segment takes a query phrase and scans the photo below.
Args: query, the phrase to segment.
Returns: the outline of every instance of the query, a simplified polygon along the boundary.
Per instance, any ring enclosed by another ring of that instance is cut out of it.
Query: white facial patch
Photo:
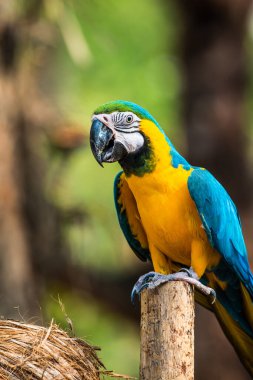
[[[129,153],[131,153],[135,152],[140,149],[143,146],[144,142],[144,136],[137,131],[132,133],[126,133],[115,131],[115,140],[121,142],[125,147]]]

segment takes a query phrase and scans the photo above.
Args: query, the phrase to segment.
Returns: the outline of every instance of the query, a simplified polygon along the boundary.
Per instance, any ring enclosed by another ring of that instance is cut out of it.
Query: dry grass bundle
[[[8,320],[0,320],[0,379],[11,380],[36,380],[40,379],[47,380],[66,380],[99,380],[101,373],[114,375],[104,370],[103,366],[96,353],[96,348],[91,346],[87,343],[79,338],[69,337],[67,333],[59,328],[56,324],[52,323],[49,328]]]

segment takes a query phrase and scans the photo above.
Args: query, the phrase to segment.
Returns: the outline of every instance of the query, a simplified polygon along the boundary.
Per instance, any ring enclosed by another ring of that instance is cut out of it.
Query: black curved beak
[[[113,144],[113,132],[105,125],[99,120],[98,119],[94,119],[92,123],[91,129],[90,132],[90,144],[92,152],[97,162],[103,167],[102,163],[104,160],[105,156],[110,144]]]

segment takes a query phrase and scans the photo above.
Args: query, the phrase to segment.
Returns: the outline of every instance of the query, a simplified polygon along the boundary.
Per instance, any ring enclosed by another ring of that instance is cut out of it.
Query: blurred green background
[[[142,0],[136,4],[133,0],[124,4],[116,1],[100,2],[73,2],[72,6],[68,5],[60,12],[67,12],[63,17],[70,17],[73,25],[69,39],[83,38],[83,53],[82,62],[79,66],[68,50],[65,38],[59,40],[48,78],[48,86],[54,81],[54,98],[66,118],[82,123],[85,129],[89,133],[91,115],[97,106],[109,100],[120,99],[135,101],[150,110],[174,139],[180,137],[179,108],[180,78],[178,70],[178,60],[174,51],[176,22],[174,12],[169,12],[172,20],[169,24],[161,2],[147,1]],[[65,166],[57,185],[49,190],[50,195],[55,202],[63,207],[67,207],[83,205],[90,215],[89,224],[83,232],[74,229],[67,231],[76,256],[88,264],[117,269],[121,264],[122,259],[118,254],[124,240],[115,217],[112,193],[114,176],[120,169],[118,165],[107,165],[102,171],[86,148],[73,154]],[[79,37],[74,34],[75,28],[78,28]],[[55,7],[54,3],[48,2],[49,7]],[[172,57],[167,55],[168,47]],[[102,237],[94,240],[94,236]],[[96,191],[102,187],[103,191]],[[60,23],[60,28],[65,26]]]

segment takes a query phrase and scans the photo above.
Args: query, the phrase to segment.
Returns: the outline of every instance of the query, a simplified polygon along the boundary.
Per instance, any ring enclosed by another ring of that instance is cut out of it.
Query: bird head
[[[191,166],[177,151],[158,123],[149,112],[135,103],[119,100],[106,103],[96,109],[92,117],[92,124],[90,132],[90,143],[93,154],[98,163],[102,166],[103,162],[113,162],[118,161],[122,167],[127,177],[133,175],[141,177],[149,173],[153,172],[155,168],[163,170],[171,166],[174,168],[181,166],[186,170],[190,170]]]
[[[134,103],[120,100],[118,101],[113,101],[105,104],[96,109],[92,117],[92,124],[90,132],[90,141],[91,149],[95,158],[100,165],[104,162],[111,163],[117,161],[122,162],[130,157],[135,157],[145,151],[149,142],[147,137],[142,128],[143,122],[148,120],[156,125],[159,125],[152,116],[146,110]]]

